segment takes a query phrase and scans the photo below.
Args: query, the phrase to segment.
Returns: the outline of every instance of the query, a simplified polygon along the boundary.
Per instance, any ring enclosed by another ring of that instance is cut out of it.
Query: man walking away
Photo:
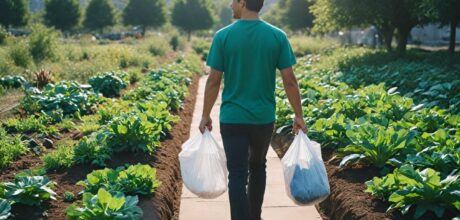
[[[275,114],[275,91],[276,69],[280,70],[285,90],[295,113],[293,125],[293,130],[296,134],[300,129],[307,132],[302,112],[298,84],[293,72],[292,66],[297,62],[286,35],[283,31],[259,18],[259,12],[263,5],[264,0],[232,0],[233,17],[238,20],[216,32],[208,56],[207,65],[211,67],[211,72],[206,84],[202,119],[199,128],[202,133],[207,128],[212,131],[212,124],[210,113],[219,92],[222,76],[224,76],[224,87],[220,112],[220,128],[227,160],[227,165],[229,173],[229,181],[228,186],[232,220],[260,220],[262,206],[266,183],[266,156],[274,128]]]

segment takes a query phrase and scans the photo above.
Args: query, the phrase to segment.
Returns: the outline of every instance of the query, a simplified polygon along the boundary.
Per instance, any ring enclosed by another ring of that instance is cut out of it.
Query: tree
[[[25,0],[0,0],[0,25],[2,25],[6,27],[13,26],[23,26],[27,24],[28,20],[29,13],[28,2]]]
[[[64,32],[68,31],[77,26],[79,23],[81,17],[81,13],[78,0],[47,0],[45,7],[45,13],[44,17],[46,22],[48,26],[52,26]]]
[[[188,33],[188,40],[190,41],[192,32],[198,30],[202,30],[211,28],[214,24],[216,20],[215,16],[212,10],[213,7],[209,1],[205,0],[177,0],[173,6],[172,15],[172,24],[184,30]]]
[[[141,26],[142,30],[142,35],[144,36],[147,27],[154,27],[154,28],[162,26],[166,21],[166,5],[164,0],[130,0],[128,4],[125,8],[123,14],[123,20],[125,25],[137,25]]]
[[[312,14],[309,9],[309,8],[312,4],[312,0],[288,0],[286,3],[286,7],[287,7],[283,14],[284,20],[288,27],[292,30],[298,30],[312,27],[314,18]]]
[[[115,17],[115,9],[112,3],[112,1],[108,0],[91,0],[87,8],[84,22],[84,26],[88,28],[93,30],[98,29],[102,35],[102,33],[104,28],[106,27],[115,25],[116,22]]]
[[[456,0],[426,0],[424,6],[432,12],[432,17],[434,22],[440,22],[442,26],[450,25],[449,53],[454,54],[456,45],[456,30],[457,26],[460,26],[460,1]]]
[[[422,25],[429,21],[429,13],[422,7],[422,1],[416,0],[382,0],[378,1],[372,0],[318,0],[311,8],[313,13],[317,18],[314,22],[315,26],[320,26],[313,28],[318,31],[322,31],[343,28],[353,26],[358,26],[375,25],[382,33],[387,49],[391,51],[391,43],[395,29],[398,34],[397,50],[401,53],[405,52],[410,31],[417,25]]]

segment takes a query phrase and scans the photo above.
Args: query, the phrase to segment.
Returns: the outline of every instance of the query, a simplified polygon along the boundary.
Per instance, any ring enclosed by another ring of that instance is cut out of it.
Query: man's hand
[[[294,119],[293,126],[293,133],[297,135],[299,131],[300,130],[302,130],[306,135],[308,132],[308,128],[306,127],[304,119],[301,117],[297,117],[297,115]]]
[[[200,129],[201,133],[204,133],[206,128],[208,128],[209,131],[212,131],[212,119],[208,116],[204,117],[202,117],[199,127],[199,131]]]

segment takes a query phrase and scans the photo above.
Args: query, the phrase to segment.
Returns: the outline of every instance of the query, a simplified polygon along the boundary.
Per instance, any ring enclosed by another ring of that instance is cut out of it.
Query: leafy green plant
[[[415,169],[409,165],[404,165],[382,179],[376,177],[372,180],[366,183],[368,187],[366,191],[385,199],[392,203],[388,210],[399,209],[405,216],[411,209],[415,209],[415,213],[413,217],[417,219],[423,216],[426,212],[431,211],[439,218],[443,218],[444,212],[448,209],[456,209],[460,212],[460,194],[459,192],[460,188],[459,173],[455,171],[445,178],[441,180],[439,173],[432,169],[428,168],[421,171]]]
[[[18,203],[26,205],[31,205],[38,206],[42,202],[50,199],[55,200],[56,193],[52,190],[55,183],[51,181],[45,176],[21,176],[15,178],[14,182],[8,182],[3,184],[5,191],[4,193],[6,198]]]
[[[147,195],[152,194],[161,183],[156,178],[156,169],[146,165],[137,164],[126,167],[120,167],[114,170],[106,168],[101,170],[97,170],[87,175],[87,179],[84,181],[80,181],[78,184],[83,186],[85,192],[96,193],[101,188],[113,193],[116,192],[121,192],[125,194],[132,195],[138,194]]]
[[[75,196],[72,192],[66,191],[65,193],[64,191],[63,198],[64,202],[72,202],[76,200]]]
[[[12,118],[8,119],[2,124],[8,132],[21,133],[29,134],[36,132],[47,135],[57,135],[58,131],[55,127],[49,126],[53,121],[53,119],[43,114],[38,117],[34,115],[32,115],[24,119]]]
[[[0,126],[0,168],[4,168],[8,166],[10,163],[21,155],[25,154],[28,150],[28,149],[22,140],[20,135],[8,135],[6,131],[2,128]]]
[[[155,148],[159,146],[161,127],[148,120],[149,115],[141,113],[125,113],[120,116],[112,120],[109,124],[106,132],[108,145],[113,151],[118,152],[129,150],[133,152],[153,152]]]
[[[61,168],[66,168],[71,167],[74,163],[74,146],[59,145],[56,150],[51,152],[51,153],[46,154],[42,159],[44,163],[44,168],[47,170],[53,170]]]
[[[7,218],[11,216],[11,202],[7,200],[0,198],[0,220],[4,220],[9,219]]]
[[[373,165],[377,167],[382,168],[391,158],[395,157],[398,153],[404,149],[409,148],[412,141],[414,139],[415,133],[404,129],[398,130],[392,127],[386,128],[378,125],[369,124],[355,125],[351,129],[346,131],[346,134],[352,143],[345,148],[339,149],[338,154],[343,158],[339,166],[344,166],[351,162],[361,161],[367,164]]]
[[[66,210],[67,216],[70,220],[81,220],[104,219],[129,219],[136,220],[141,218],[143,214],[142,210],[137,206],[138,202],[138,196],[129,196],[125,197],[122,193],[119,192],[111,194],[102,188],[98,190],[96,195],[89,193],[83,193],[83,207],[78,207],[74,204],[72,205]]]
[[[124,72],[105,72],[107,73],[102,73],[97,75],[90,78],[88,82],[93,88],[95,93],[102,93],[104,97],[108,97],[110,98],[119,96],[122,89],[126,88],[127,84],[127,80],[128,74]]]
[[[74,160],[76,164],[92,164],[100,166],[105,166],[105,161],[111,158],[112,152],[106,145],[106,139],[107,137],[103,134],[99,134],[95,133],[91,135],[83,137],[75,147],[74,150]]]
[[[16,75],[9,75],[0,78],[0,85],[6,88],[19,88],[28,84],[28,82],[24,77]]]
[[[64,115],[77,115],[77,116],[91,113],[94,106],[102,101],[98,95],[88,89],[92,87],[84,85],[81,85],[76,82],[70,81],[62,81],[56,85],[48,84],[44,89],[44,91],[37,94],[31,93],[27,93],[21,103],[23,108],[27,111],[32,113],[37,111],[50,112],[55,110],[62,109]]]

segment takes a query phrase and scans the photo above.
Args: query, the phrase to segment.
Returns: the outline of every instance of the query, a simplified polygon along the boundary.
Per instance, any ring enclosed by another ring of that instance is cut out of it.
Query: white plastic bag
[[[181,172],[184,184],[190,191],[201,198],[210,199],[215,198],[224,193],[227,189],[227,171],[225,151],[213,138],[207,128],[204,133],[200,133],[186,142],[182,146],[182,150],[179,155]]]
[[[312,205],[323,201],[330,193],[330,189],[326,170],[322,159],[320,145],[312,142],[310,140],[302,131],[299,131],[282,160],[285,182],[287,192],[289,197],[298,205]]]

